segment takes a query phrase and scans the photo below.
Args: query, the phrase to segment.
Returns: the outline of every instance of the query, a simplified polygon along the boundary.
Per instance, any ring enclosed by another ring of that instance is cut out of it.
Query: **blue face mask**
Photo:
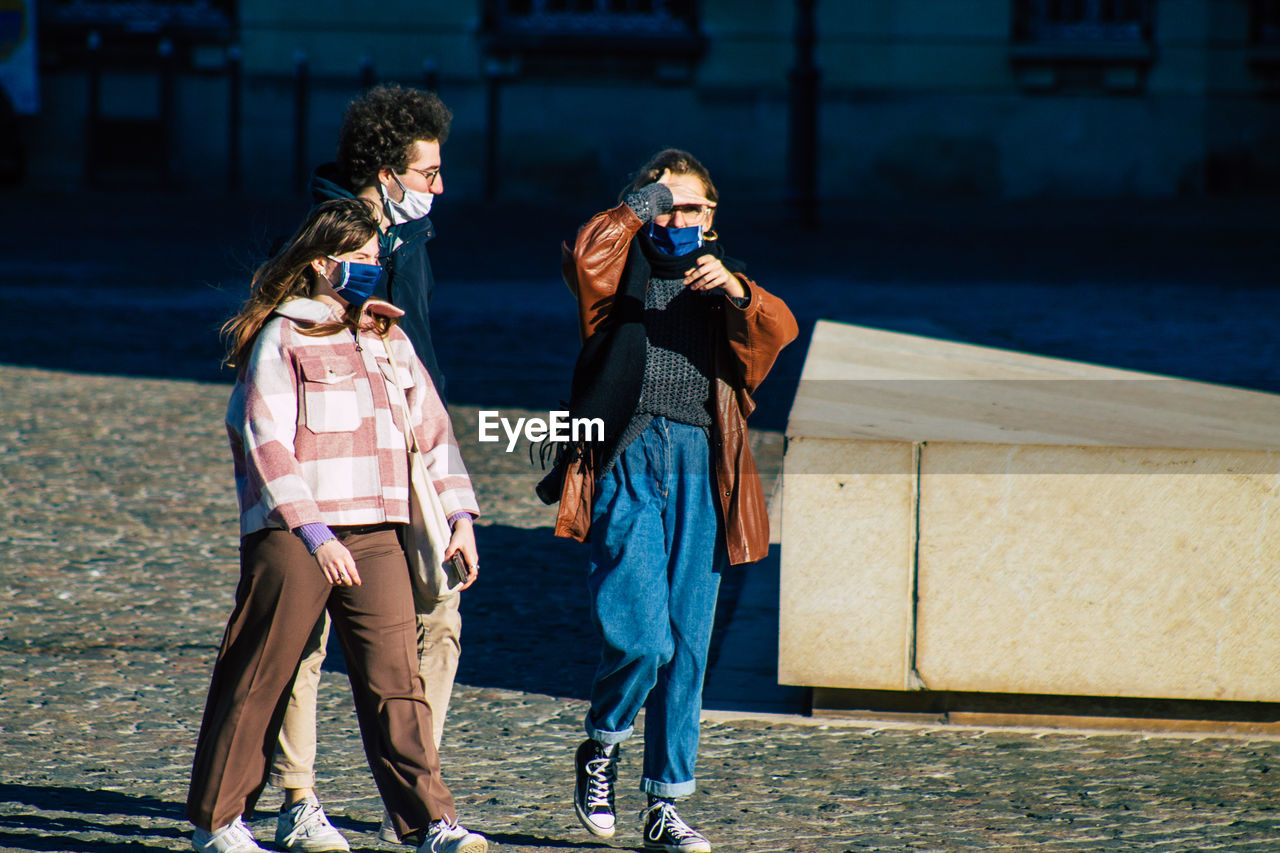
[[[703,243],[703,225],[671,228],[662,226],[652,223],[650,227],[650,237],[655,248],[663,254],[674,257],[686,255],[702,247]]]
[[[358,307],[370,298],[383,278],[384,270],[380,265],[340,260],[331,256],[327,256],[340,264],[341,274],[339,281],[330,283],[348,304]]]

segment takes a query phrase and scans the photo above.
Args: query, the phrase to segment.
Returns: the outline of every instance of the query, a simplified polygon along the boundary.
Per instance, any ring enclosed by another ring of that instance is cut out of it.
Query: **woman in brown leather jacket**
[[[650,800],[643,814],[645,848],[682,853],[711,850],[708,841],[678,816],[673,801],[694,791],[702,688],[721,567],[761,559],[768,549],[768,524],[763,493],[747,441],[745,420],[754,406],[749,396],[799,330],[786,304],[743,275],[741,264],[726,256],[712,229],[718,195],[706,169],[690,153],[671,149],[657,153],[638,173],[617,207],[597,215],[580,230],[572,251],[565,249],[564,278],[578,301],[583,350],[574,371],[572,415],[602,419],[605,439],[571,449],[561,457],[562,482],[556,534],[591,542],[588,580],[593,619],[604,644],[585,723],[588,736],[576,753],[575,814],[592,834],[606,838],[615,835],[614,788],[619,744],[631,735],[636,713],[647,708],[642,788]]]

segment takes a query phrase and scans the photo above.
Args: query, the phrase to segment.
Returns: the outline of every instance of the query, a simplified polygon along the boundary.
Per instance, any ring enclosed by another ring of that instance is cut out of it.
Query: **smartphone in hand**
[[[464,557],[460,549],[445,563],[446,575],[449,587],[453,589],[465,584],[469,576]]]

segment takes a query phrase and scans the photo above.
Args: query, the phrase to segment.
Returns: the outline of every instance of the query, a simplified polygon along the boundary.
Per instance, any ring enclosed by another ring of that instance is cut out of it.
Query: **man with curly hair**
[[[428,215],[435,196],[442,194],[441,145],[447,137],[453,113],[431,92],[388,84],[373,87],[349,105],[340,130],[336,161],[317,167],[311,185],[314,202],[355,197],[369,201],[379,220],[380,261],[386,273],[375,295],[406,311],[399,327],[407,334],[443,401],[446,387],[432,343],[428,308],[435,284],[425,244],[435,235]],[[350,845],[329,822],[315,793],[316,699],[329,628],[327,615],[316,625],[300,666],[284,719],[268,781],[286,792],[277,824],[276,843],[281,849],[304,851],[348,851]],[[429,607],[417,606],[419,666],[434,724],[433,738],[439,746],[460,653],[459,595],[454,595]],[[418,843],[418,839],[399,839],[386,814],[379,836],[390,842]],[[470,516],[456,523],[470,523]]]
[[[428,306],[435,284],[425,244],[435,236],[429,213],[434,197],[443,193],[445,181],[441,175],[441,147],[448,137],[452,114],[435,93],[391,84],[377,85],[349,105],[340,131],[336,162],[319,166],[310,184],[315,202],[354,195],[371,201],[378,212],[382,230],[380,237],[382,263],[387,272],[387,293],[379,294],[407,312],[401,323],[429,372],[441,397],[445,398],[445,385],[432,344]]]

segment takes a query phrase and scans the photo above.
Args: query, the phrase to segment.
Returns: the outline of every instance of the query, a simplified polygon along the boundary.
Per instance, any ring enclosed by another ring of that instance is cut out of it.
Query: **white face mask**
[[[379,181],[379,186],[386,214],[393,225],[401,224],[423,218],[429,214],[434,197],[434,193],[415,191],[406,187],[393,172],[392,176],[403,193],[402,201],[397,202],[390,198],[384,185]]]

